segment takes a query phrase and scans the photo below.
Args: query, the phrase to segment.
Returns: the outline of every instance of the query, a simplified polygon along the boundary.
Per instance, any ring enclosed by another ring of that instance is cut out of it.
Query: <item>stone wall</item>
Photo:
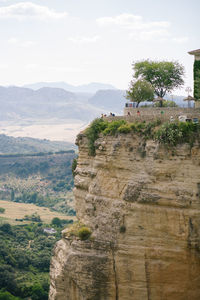
[[[178,116],[183,115],[187,115],[188,118],[199,118],[200,121],[200,108],[183,108],[179,107],[171,108],[160,108],[145,107],[137,108],[129,107],[125,107],[124,110],[124,114],[123,118],[124,118],[128,121],[140,121],[138,120],[145,121],[152,121],[156,119],[160,119],[164,121],[169,121],[171,116],[175,119],[178,119]],[[140,112],[139,116],[137,112],[138,111]],[[128,111],[130,114],[130,116],[128,116]],[[112,119],[114,118],[110,117],[108,117]]]

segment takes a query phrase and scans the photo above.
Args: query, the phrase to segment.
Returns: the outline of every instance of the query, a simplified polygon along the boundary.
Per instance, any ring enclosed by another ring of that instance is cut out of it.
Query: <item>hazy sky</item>
[[[200,48],[200,0],[82,0],[36,0],[32,1],[0,0],[0,85],[21,85],[41,81],[64,81],[75,85],[93,82],[99,82],[110,83],[119,88],[126,89],[131,79],[132,73],[131,62],[143,59],[172,60],[177,60],[186,67],[186,86],[192,86],[192,75],[193,57],[187,54],[188,51]]]

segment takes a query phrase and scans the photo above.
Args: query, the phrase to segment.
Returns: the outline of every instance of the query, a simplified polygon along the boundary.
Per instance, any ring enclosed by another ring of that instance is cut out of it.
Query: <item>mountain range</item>
[[[21,87],[0,87],[0,103],[1,107],[0,114],[0,121],[5,120],[34,119],[47,119],[51,118],[64,119],[75,119],[89,122],[89,121],[98,116],[103,112],[111,109],[115,112],[118,113],[122,112],[124,99],[122,91],[116,89],[110,90],[100,90],[94,94],[88,93],[73,93],[60,88],[55,88],[43,87],[37,90]]]
[[[58,86],[71,87],[66,83],[59,82],[57,83],[38,83],[31,85],[33,88],[12,86],[10,87],[0,87],[0,134],[2,133],[17,137],[21,137],[25,136],[43,139],[58,140],[62,140],[74,142],[75,138],[79,131],[83,130],[94,118],[101,116],[101,114],[108,114],[111,112],[117,115],[122,115],[125,102],[126,102],[125,94],[125,90],[120,90],[106,84],[94,83],[77,87],[77,92],[68,91]],[[183,96],[174,96],[174,100],[178,105],[183,106],[188,105],[183,100]],[[58,87],[47,87],[48,84],[57,86]],[[96,91],[97,88],[107,88],[105,89],[100,89]]]
[[[87,84],[75,86],[67,83],[65,82],[37,82],[39,83],[27,84],[22,87],[29,88],[35,90],[36,90],[40,89],[44,87],[55,88],[63,89],[74,93],[90,93],[94,94],[95,93],[99,90],[105,90],[110,89],[114,90],[117,89],[113,86],[114,85],[95,82],[94,82]]]

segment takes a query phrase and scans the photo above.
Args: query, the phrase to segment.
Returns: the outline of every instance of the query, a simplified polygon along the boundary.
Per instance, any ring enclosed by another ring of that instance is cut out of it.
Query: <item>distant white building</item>
[[[57,231],[53,228],[44,228],[43,231],[48,234],[55,234]]]

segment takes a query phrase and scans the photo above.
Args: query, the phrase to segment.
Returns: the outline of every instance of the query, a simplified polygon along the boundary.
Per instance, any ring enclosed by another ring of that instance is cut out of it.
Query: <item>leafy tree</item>
[[[0,230],[6,233],[11,234],[12,234],[12,229],[10,224],[9,223],[5,223],[0,226]]]
[[[45,291],[44,291],[43,287],[39,284],[35,284],[32,289],[32,294],[31,299],[34,300],[47,300],[48,298],[48,293]]]
[[[60,218],[56,217],[54,217],[51,222],[51,224],[57,226],[58,227],[62,227],[62,222]]]
[[[145,80],[139,80],[135,81],[131,81],[129,88],[130,89],[126,91],[126,98],[133,102],[135,102],[137,103],[136,107],[138,107],[139,103],[143,101],[153,101],[154,97],[154,91],[151,84]]]
[[[0,269],[0,279],[1,277],[0,284],[0,289],[5,288],[11,293],[15,293],[17,288],[15,274],[14,275],[14,270],[11,266],[3,264],[1,264]]]
[[[139,79],[144,79],[150,83],[154,89],[155,94],[159,97],[163,98],[166,94],[177,88],[181,87],[184,83],[183,77],[184,73],[184,68],[182,65],[175,61],[176,62],[170,61],[155,61],[145,60],[133,64],[134,76],[136,79],[141,78]],[[162,105],[162,100],[161,103],[161,107]]]

